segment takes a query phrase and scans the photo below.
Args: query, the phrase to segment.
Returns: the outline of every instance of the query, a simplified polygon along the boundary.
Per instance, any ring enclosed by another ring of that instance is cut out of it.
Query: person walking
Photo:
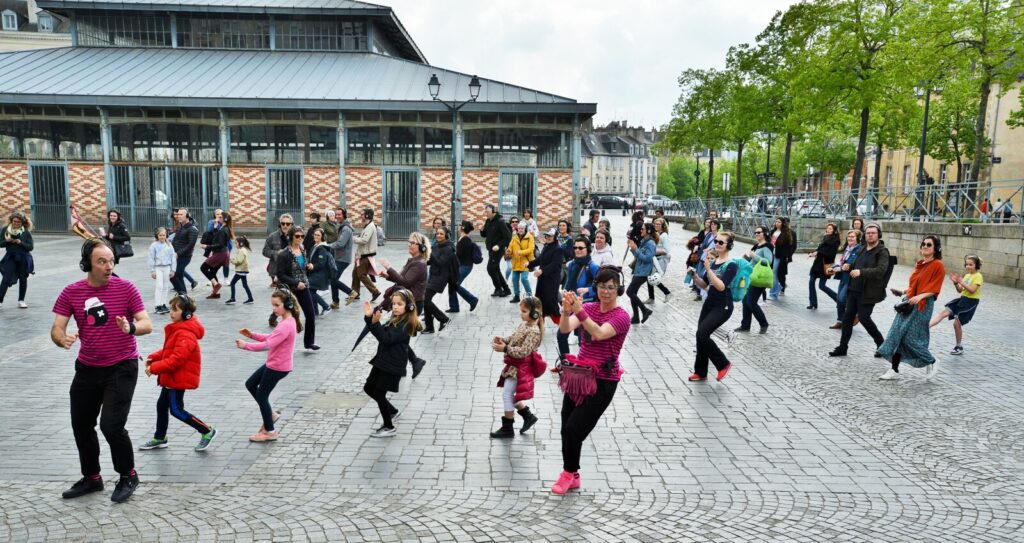
[[[551,317],[553,321],[557,324],[560,317],[559,306],[559,289],[561,285],[561,275],[564,257],[561,249],[556,241],[556,230],[553,228],[544,233],[543,238],[544,245],[538,258],[528,264],[528,268],[532,270],[536,280],[536,296],[541,300],[543,313]]]
[[[506,283],[511,280],[511,276],[513,272],[513,267],[512,263],[511,252],[506,248],[503,258],[505,267],[504,276]],[[510,230],[514,238],[514,236],[518,230],[519,220],[516,216],[512,216],[509,221]],[[536,251],[539,255],[540,236],[536,234],[535,239]],[[530,259],[535,258],[535,256]]]
[[[581,487],[580,462],[582,446],[613,399],[623,373],[619,358],[630,329],[630,316],[617,302],[623,291],[622,271],[614,266],[601,267],[595,279],[598,301],[585,304],[575,292],[565,292],[561,298],[559,332],[566,335],[581,327],[584,332],[578,355],[570,358],[556,369],[560,373],[559,383],[564,392],[561,411],[561,430],[563,471],[550,490],[559,495]],[[580,388],[571,384],[581,374],[591,376],[583,378],[594,384],[592,394],[581,393]]]
[[[652,223],[657,236],[656,249],[656,257],[657,263],[660,268],[661,282],[658,283],[657,287],[665,296],[664,301],[668,301],[671,296],[671,291],[666,287],[665,282],[667,275],[668,265],[671,261],[670,242],[667,223],[664,218],[658,217]],[[647,288],[648,294],[648,298],[647,302],[654,304],[654,290],[655,286],[648,282]]]
[[[433,297],[447,288],[452,289],[456,287],[458,275],[458,265],[454,247],[450,239],[450,232],[447,227],[443,226],[437,229],[435,236],[437,243],[436,250],[432,251],[427,263],[428,267],[427,285],[424,297],[424,303],[425,325],[423,333],[428,334],[434,333],[434,320],[439,322],[438,332],[442,331],[450,322],[450,318],[441,311],[433,301]]]
[[[507,283],[500,270],[500,263],[512,238],[512,232],[509,226],[503,219],[500,213],[496,211],[495,206],[490,204],[485,207],[485,222],[480,232],[485,240],[485,245],[488,249],[488,261],[487,270],[494,287],[493,297],[506,297],[512,294]]]
[[[237,348],[248,351],[267,352],[266,362],[253,372],[245,382],[245,386],[258,405],[263,423],[257,432],[248,438],[253,442],[275,441],[280,437],[275,425],[282,413],[273,410],[269,398],[275,386],[293,370],[293,355],[297,333],[304,330],[300,319],[298,301],[292,292],[278,289],[271,294],[272,312],[280,321],[270,334],[263,334],[254,332],[247,328],[240,329],[239,334],[246,338],[256,340],[251,343],[237,338],[235,342]]]
[[[0,306],[1,308],[8,289],[18,282],[18,307],[24,309],[28,307],[26,300],[28,276],[34,273],[34,261],[31,253],[35,247],[31,232],[32,226],[31,220],[25,215],[19,212],[14,212],[9,216],[8,223],[0,232],[0,247],[4,248],[5,253],[0,262]]]
[[[773,269],[775,281],[767,299],[777,300],[779,295],[784,295],[786,287],[786,277],[788,273],[788,265],[796,248],[796,242],[794,234],[789,227],[789,219],[785,217],[778,217],[775,222],[770,236],[774,249],[774,258]]]
[[[200,239],[200,243],[204,250],[204,260],[212,254],[212,251],[205,247],[209,244],[210,236],[215,229],[222,227],[224,222],[223,217],[224,211],[219,208],[214,210],[213,217],[208,222],[206,229]],[[222,268],[225,281],[230,274],[229,269],[229,265],[225,264]],[[228,239],[228,248],[229,254],[233,249],[233,239]],[[214,285],[211,280],[210,285]]]
[[[195,302],[188,297],[175,296],[169,303],[171,323],[164,327],[165,338],[162,349],[149,354],[145,360],[145,372],[147,376],[158,375],[157,384],[161,389],[157,404],[157,420],[154,438],[139,447],[143,451],[168,447],[167,433],[169,413],[201,434],[194,451],[206,451],[217,434],[217,430],[185,410],[184,401],[185,390],[196,390],[200,383],[202,357],[199,342],[205,336],[205,329],[195,316],[196,308]]]
[[[630,300],[633,311],[631,324],[640,324],[646,322],[653,312],[640,299],[638,293],[640,288],[647,283],[647,279],[653,270],[657,243],[657,234],[650,223],[644,223],[641,229],[641,238],[639,244],[632,238],[628,238],[628,246],[635,258],[636,263],[630,283],[626,293]]]
[[[309,290],[314,302],[320,309],[319,315],[325,315],[331,312],[331,307],[318,291],[328,290],[331,285],[331,279],[337,266],[332,253],[326,240],[323,228],[318,226],[311,229],[310,234],[314,241],[309,256],[312,267],[307,274],[310,282]]]
[[[271,278],[270,288],[277,288],[278,284],[277,281],[276,258],[278,253],[290,244],[288,234],[294,224],[293,217],[286,213],[278,216],[279,230],[270,233],[267,237],[261,254],[268,259],[267,271]],[[272,316],[271,322],[277,322]]]
[[[712,334],[729,320],[734,309],[731,291],[731,285],[738,272],[738,265],[731,261],[729,254],[734,244],[734,236],[731,232],[725,231],[717,234],[714,243],[716,248],[704,257],[704,271],[702,275],[693,277],[693,282],[708,292],[700,313],[696,335],[696,353],[693,374],[689,377],[689,381],[706,381],[709,361],[714,365],[717,371],[717,380],[721,381],[731,369],[732,365],[719,348],[712,338]]]
[[[594,237],[592,261],[600,267],[615,264],[615,256],[612,247],[612,239],[608,230],[604,229],[599,229]]]
[[[875,223],[870,223],[865,228],[865,243],[849,270],[850,282],[848,287],[846,307],[842,321],[840,345],[828,354],[832,357],[846,357],[855,317],[875,342],[876,348],[882,344],[884,339],[871,317],[875,305],[885,299],[885,288],[890,264],[889,253],[884,243],[880,226]]]
[[[171,215],[171,228],[168,235],[168,240],[174,245],[178,232],[182,230],[183,226],[178,220],[178,213],[181,208],[173,208]],[[183,273],[182,281],[188,281],[190,288],[194,290],[198,284],[188,271],[186,269]],[[195,223],[192,217],[188,214],[186,209],[186,216],[187,220],[186,227],[189,223],[195,227]],[[198,226],[197,229],[197,240],[198,238]]]
[[[422,314],[425,304],[425,294],[427,286],[428,267],[427,262],[431,256],[431,251],[426,237],[418,232],[412,232],[408,239],[408,251],[409,257],[400,272],[395,270],[386,258],[382,258],[380,262],[381,266],[380,276],[389,280],[399,287],[407,289],[412,293],[417,313]],[[389,300],[385,299],[382,303],[387,307]]]
[[[235,256],[231,258],[231,263],[235,268],[235,274],[230,283],[230,299],[225,302],[228,306],[236,303],[236,284],[240,282],[245,291],[247,298],[243,303],[248,305],[254,303],[254,299],[247,280],[249,272],[249,256],[251,252],[250,242],[245,235],[239,235],[236,241],[237,246]]]
[[[173,267],[175,260],[175,255],[173,247],[167,239],[167,229],[159,226],[155,231],[155,241],[149,246],[147,261],[150,270],[151,278],[155,280],[154,297],[154,312],[158,314],[165,314],[170,312],[170,308],[166,304],[168,303],[169,285],[173,273]]]
[[[840,282],[836,298],[837,317],[835,322],[829,329],[842,329],[842,318],[845,312],[848,294],[848,290],[850,279],[849,271],[861,249],[863,231],[856,229],[852,229],[846,233],[846,245],[842,254],[825,273],[830,276],[837,278]]]
[[[979,206],[979,210],[981,221],[984,224],[988,222],[988,214],[990,207],[989,198],[984,198]]]
[[[749,332],[751,328],[752,318],[756,319],[760,327],[759,333],[763,334],[767,333],[769,324],[763,311],[759,305],[759,301],[766,290],[766,287],[757,287],[750,285],[742,302],[742,318],[740,326],[734,330],[738,332]],[[742,256],[754,266],[764,263],[771,268],[774,259],[773,248],[767,239],[769,231],[765,225],[757,226],[754,233],[755,245]]]
[[[588,219],[581,227],[581,234],[585,235],[590,240],[591,244],[594,244],[596,240],[596,235],[599,229],[600,211],[598,210],[590,210]]]
[[[902,362],[917,368],[926,368],[925,376],[930,379],[936,375],[938,368],[937,361],[929,351],[930,335],[930,321],[936,300],[940,293],[945,276],[945,269],[942,259],[942,251],[940,239],[935,235],[926,235],[922,241],[920,247],[921,259],[917,261],[906,289],[890,289],[893,294],[902,297],[900,305],[905,304],[906,309],[901,311],[898,304],[896,316],[884,341],[875,353],[891,362],[891,368],[878,377],[882,380],[893,380],[899,378],[899,368]]]
[[[479,303],[479,299],[462,285],[472,271],[475,264],[482,262],[482,251],[469,235],[474,229],[473,223],[468,220],[463,220],[459,228],[459,237],[456,246],[456,254],[459,266],[458,286],[456,291],[470,306],[469,312],[473,312]]]
[[[826,283],[829,277],[826,271],[833,265],[840,243],[835,223],[828,223],[821,241],[815,250],[807,256],[814,259],[809,272],[809,304],[806,309],[813,310],[818,309],[817,289],[819,289],[835,302],[838,302],[837,293],[828,287]],[[814,282],[818,283],[816,290]]]
[[[222,285],[218,278],[219,270],[230,263],[230,245],[234,238],[232,219],[229,213],[223,212],[219,221],[214,224],[214,229],[209,232],[208,242],[205,246],[205,250],[209,252],[209,255],[199,269],[212,285],[212,292],[205,298],[210,299],[219,299]]]
[[[490,433],[490,438],[503,439],[514,437],[514,415],[516,411],[523,419],[520,435],[529,430],[539,420],[525,403],[534,397],[534,381],[545,373],[546,365],[537,351],[543,341],[543,315],[541,301],[535,297],[529,296],[520,302],[519,309],[522,322],[512,335],[504,337],[496,336],[492,339],[491,347],[494,352],[503,353],[504,366],[499,375],[497,386],[502,389],[502,395],[504,412],[500,420],[501,428]]]
[[[315,344],[315,328],[316,312],[307,274],[314,267],[303,247],[303,243],[305,236],[301,228],[293,226],[289,231],[290,244],[284,249],[278,252],[276,264],[279,285],[292,293],[301,309],[305,323],[303,327],[303,344],[305,349],[315,351],[321,348]]]
[[[112,501],[120,503],[129,499],[140,483],[135,467],[132,442],[126,427],[137,380],[139,352],[136,336],[149,334],[153,328],[140,293],[132,282],[114,276],[114,254],[108,243],[101,239],[89,239],[82,244],[80,265],[86,277],[67,286],[62,290],[53,306],[55,317],[50,333],[52,343],[68,351],[76,342],[80,343],[70,390],[71,423],[79,458],[82,477],[61,495],[65,499],[77,498],[104,489],[99,461],[100,451],[96,429],[98,415],[100,428],[109,446],[115,469],[120,477],[111,496]],[[67,326],[73,317],[78,331],[68,335]]]
[[[593,262],[589,252],[591,248],[589,238],[581,234],[576,239],[573,246],[575,257],[567,266],[566,281],[563,287],[564,291],[576,292],[585,304],[598,299],[594,280],[601,267]],[[563,359],[569,353],[568,334],[563,334],[559,331],[556,336],[560,359]],[[578,339],[581,331],[577,328],[576,333]]]
[[[507,250],[511,260],[513,297],[510,303],[517,303],[521,302],[520,293],[520,284],[525,291],[526,296],[529,297],[533,295],[529,280],[529,273],[528,264],[535,258],[535,241],[533,236],[529,231],[528,225],[524,222],[520,222]]]
[[[115,256],[115,266],[119,264],[121,257],[127,257],[124,253],[126,244],[130,244],[131,238],[127,224],[118,210],[110,209],[107,215],[107,226],[105,238],[109,241],[114,250]]]
[[[406,289],[397,289],[391,296],[391,316],[386,324],[381,324],[382,313],[380,309],[374,309],[368,301],[363,304],[365,322],[369,327],[369,331],[379,341],[375,355],[369,362],[372,367],[364,386],[364,392],[378,404],[382,419],[382,426],[372,433],[370,437],[379,438],[393,437],[397,433],[393,422],[402,413],[387,400],[387,392],[398,392],[401,379],[406,375],[406,368],[409,358],[409,346],[410,338],[416,335],[420,328],[412,293]]]
[[[185,286],[186,267],[191,261],[199,233],[186,208],[179,208],[176,215],[178,227],[172,242],[176,257],[176,264],[174,272],[171,277],[171,282],[176,294],[187,295],[187,290]],[[196,284],[193,280],[190,287],[195,288]]]
[[[360,285],[365,286],[371,295],[371,301],[375,301],[380,296],[380,292],[370,277],[378,245],[378,235],[377,228],[373,220],[374,216],[373,209],[365,208],[361,213],[363,228],[359,235],[354,237],[356,257],[357,262],[352,275],[352,291],[347,298],[346,305],[360,298]]]
[[[956,355],[961,355],[965,352],[962,346],[963,332],[963,326],[967,324],[972,320],[980,301],[981,291],[984,281],[980,271],[982,263],[980,258],[976,255],[967,255],[964,262],[965,270],[962,276],[955,273],[950,273],[950,280],[957,291],[961,296],[947,303],[942,311],[931,320],[929,326],[933,327],[947,318],[953,321],[956,344],[949,354]]]
[[[340,292],[344,292],[348,297],[353,291],[340,280],[345,269],[350,265],[352,258],[353,235],[354,231],[350,222],[347,217],[347,210],[340,209],[341,221],[337,226],[337,238],[332,242],[328,240],[336,263],[336,271],[331,283],[332,310],[340,307]]]

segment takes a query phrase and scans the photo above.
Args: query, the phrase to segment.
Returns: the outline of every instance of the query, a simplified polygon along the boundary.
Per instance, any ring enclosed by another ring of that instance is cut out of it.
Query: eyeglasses
[[[716,245],[723,246],[727,244],[727,241],[716,239],[714,242]]]
[[[575,246],[574,249],[577,250],[586,250],[586,247],[584,246]]]
[[[407,243],[410,245],[417,245],[420,244],[416,241],[409,240]]]
[[[616,291],[619,287],[618,285],[603,285],[603,284],[597,286],[598,290],[606,292],[612,292]]]

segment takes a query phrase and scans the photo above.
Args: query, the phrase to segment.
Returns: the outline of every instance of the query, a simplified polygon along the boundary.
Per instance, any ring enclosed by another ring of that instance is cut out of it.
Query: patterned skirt
[[[934,298],[930,298],[926,301],[924,310],[920,311],[915,308],[909,315],[897,314],[889,330],[884,343],[876,350],[882,357],[891,362],[894,355],[899,354],[901,358],[901,363],[917,368],[925,367],[934,363],[935,359],[929,351],[930,331],[929,324],[934,308]]]

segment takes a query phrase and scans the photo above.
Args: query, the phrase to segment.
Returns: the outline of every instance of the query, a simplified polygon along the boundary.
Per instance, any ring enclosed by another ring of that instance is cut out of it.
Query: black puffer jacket
[[[187,224],[179,226],[172,243],[172,246],[178,258],[189,257],[193,254],[194,248],[199,236],[199,233],[194,221],[190,220]]]
[[[380,323],[373,323],[371,317],[363,317],[370,333],[379,341],[375,356],[370,360],[370,364],[381,371],[392,375],[405,376],[409,356],[408,352],[410,338],[403,326],[386,326]]]
[[[110,235],[109,240],[115,244],[119,244],[130,241],[131,237],[126,223],[124,220],[119,218],[114,224],[108,224],[108,231]]]
[[[490,219],[486,220],[480,232],[484,236],[487,250],[492,251],[493,246],[498,246],[498,252],[502,254],[508,246],[512,238],[512,234],[510,226],[503,218],[500,213],[495,213]]]
[[[427,288],[436,292],[442,292],[446,286],[453,288],[457,287],[458,271],[458,263],[452,243],[447,240],[443,243],[438,245],[432,253],[428,262],[429,272],[427,284]]]

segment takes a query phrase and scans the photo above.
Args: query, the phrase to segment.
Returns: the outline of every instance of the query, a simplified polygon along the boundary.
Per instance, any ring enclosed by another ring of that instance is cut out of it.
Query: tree
[[[964,179],[963,163],[965,159],[973,163],[977,161],[975,143],[977,139],[975,118],[977,114],[979,97],[975,82],[967,77],[967,72],[954,72],[951,77],[943,82],[941,95],[935,99],[931,107],[929,117],[929,128],[926,147],[927,154],[939,161],[957,163],[956,182],[960,183]],[[988,147],[988,139],[983,136],[984,147]]]
[[[705,70],[687,69],[680,76],[678,80],[682,92],[673,112],[673,117],[665,129],[665,143],[671,151],[687,151],[695,149],[710,149],[712,157],[710,161],[706,197],[711,198],[713,175],[713,154],[715,149],[721,149],[729,136],[727,128],[728,120],[728,91],[732,75],[722,70],[711,69]]]

